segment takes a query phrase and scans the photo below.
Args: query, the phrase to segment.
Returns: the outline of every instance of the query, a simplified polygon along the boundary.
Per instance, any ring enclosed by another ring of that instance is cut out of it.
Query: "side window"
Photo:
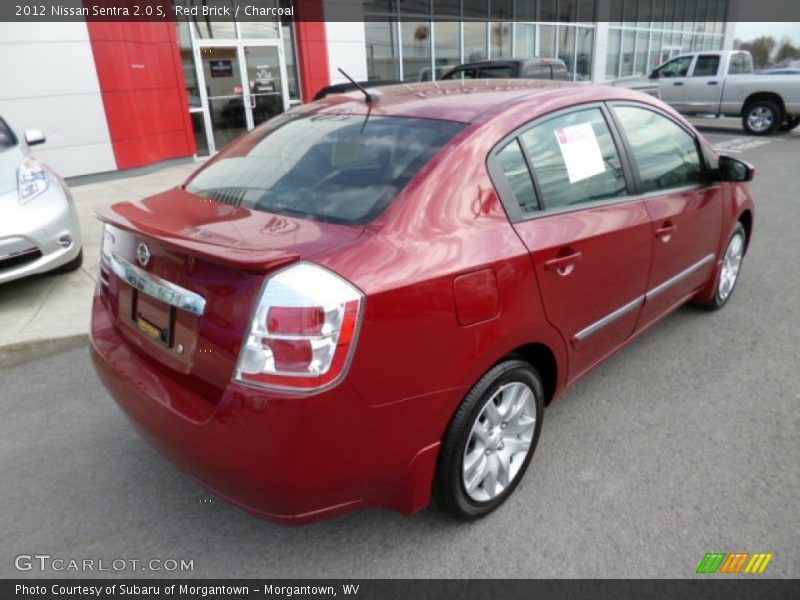
[[[502,148],[497,154],[497,161],[507,180],[516,201],[524,214],[535,212],[539,207],[534,187],[528,167],[518,141],[515,139]]]
[[[464,68],[453,72],[447,76],[442,79],[454,80],[475,79],[477,78],[477,70],[474,68]]]
[[[565,66],[559,64],[555,64],[551,66],[552,72],[552,79],[559,80],[567,80],[571,79],[567,70]]]
[[[669,119],[649,109],[627,106],[615,106],[614,110],[627,137],[642,182],[643,192],[647,192],[691,185],[705,183],[705,175],[694,137]]]
[[[751,60],[749,56],[745,54],[732,54],[730,60],[728,74],[747,74],[752,73],[752,69]]]
[[[719,68],[720,58],[718,55],[699,55],[694,68],[693,75],[694,77],[709,76],[716,76]]]
[[[685,77],[687,73],[692,60],[692,56],[685,56],[676,58],[664,64],[654,72],[657,78]]]
[[[480,78],[496,78],[505,79],[513,77],[511,65],[505,65],[503,66],[498,66],[484,67],[480,69]]]
[[[530,158],[544,208],[557,208],[570,206],[586,202],[626,195],[626,185],[624,173],[618,152],[600,108],[590,108],[577,111],[548,120],[526,131],[520,138]]]
[[[551,79],[551,73],[550,68],[546,65],[531,65],[526,68],[525,75],[526,78],[543,79]]]

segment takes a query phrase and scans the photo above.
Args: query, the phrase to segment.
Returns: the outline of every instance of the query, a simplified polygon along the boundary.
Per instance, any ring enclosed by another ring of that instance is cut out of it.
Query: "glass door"
[[[282,58],[282,48],[278,45],[248,45],[242,47],[245,86],[245,102],[248,115],[248,127],[252,128],[272,117],[285,111],[288,106],[288,91],[285,84],[286,79],[285,68]]]
[[[289,105],[286,71],[281,43],[277,40],[251,43],[200,43],[195,49],[201,100],[205,108],[207,126],[211,133],[209,140],[211,153],[218,151],[237,137],[268,119],[285,111]]]
[[[248,124],[244,100],[239,52],[236,46],[215,46],[198,48],[202,70],[205,101],[207,106],[213,138],[214,149],[219,150],[247,130]]]

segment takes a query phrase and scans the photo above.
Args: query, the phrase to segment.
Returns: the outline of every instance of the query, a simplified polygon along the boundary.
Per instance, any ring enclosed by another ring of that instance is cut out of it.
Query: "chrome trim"
[[[715,254],[709,254],[701,260],[664,282],[660,284],[646,293],[645,298],[648,301],[696,272],[711,262],[715,259]]]
[[[137,267],[116,253],[112,253],[110,263],[111,268],[115,274],[124,280],[136,289],[165,303],[199,316],[204,314],[206,300],[198,294],[147,272]]]
[[[620,318],[639,307],[645,299],[645,296],[639,296],[632,301],[621,307],[594,323],[585,328],[574,335],[574,341],[581,341]]]

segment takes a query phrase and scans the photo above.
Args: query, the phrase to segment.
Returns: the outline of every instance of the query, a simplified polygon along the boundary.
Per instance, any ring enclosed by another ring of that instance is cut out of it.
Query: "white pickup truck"
[[[800,125],[800,75],[761,75],[753,73],[753,62],[749,53],[741,51],[703,51],[680,55],[656,67],[646,80],[627,79],[613,82],[612,84],[635,89],[649,89],[657,84],[659,97],[680,113],[688,115],[734,116],[741,117],[745,132],[756,135],[766,135],[778,130],[788,131]]]

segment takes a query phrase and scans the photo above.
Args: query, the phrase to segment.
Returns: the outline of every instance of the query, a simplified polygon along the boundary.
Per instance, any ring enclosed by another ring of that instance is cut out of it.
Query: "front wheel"
[[[755,135],[768,135],[774,132],[779,126],[783,119],[783,114],[779,105],[771,100],[756,100],[745,107],[744,113],[742,119],[743,128],[748,134]]]
[[[513,359],[500,363],[484,375],[472,389],[459,407],[443,441],[434,487],[434,498],[438,506],[452,515],[463,520],[475,520],[488,514],[500,506],[510,495],[519,483],[533,455],[541,428],[544,403],[543,385],[537,371],[525,361]]]
[[[710,310],[716,310],[725,305],[731,296],[739,276],[743,260],[746,243],[746,233],[740,221],[731,235],[723,257],[723,261],[718,273],[714,296],[711,301],[703,305]]]

